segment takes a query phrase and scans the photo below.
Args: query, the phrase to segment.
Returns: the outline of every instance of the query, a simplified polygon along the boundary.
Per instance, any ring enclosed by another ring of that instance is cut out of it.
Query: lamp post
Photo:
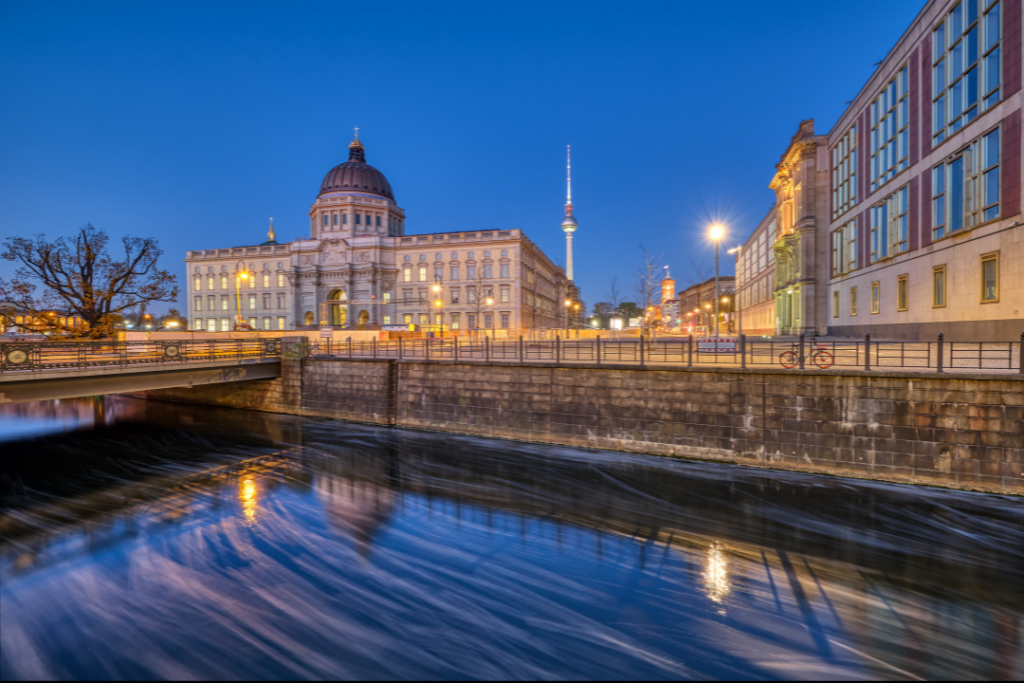
[[[719,247],[721,239],[724,237],[725,231],[724,227],[719,224],[714,224],[709,231],[709,236],[715,245],[715,337],[719,337]]]
[[[495,324],[493,308],[494,298],[488,297],[485,302],[490,310],[491,322],[492,322],[491,329],[491,337],[493,340],[494,336]]]
[[[443,311],[442,288],[440,280],[435,280],[435,283],[432,288],[434,295],[434,305],[435,309],[434,316],[435,323],[438,327],[438,331],[443,335]],[[438,323],[437,321],[440,316],[441,323]]]
[[[725,304],[725,314],[731,313],[731,309],[728,305],[730,300],[729,301],[729,297],[725,296],[727,297],[722,297],[722,303]],[[731,319],[730,324],[727,328],[727,333],[731,333]]]
[[[242,318],[241,311],[242,309],[240,291],[241,280],[247,280],[249,277],[249,273],[245,271],[242,271],[236,274],[236,322],[235,329],[240,329],[242,324]]]
[[[736,264],[735,268],[736,278],[736,295],[737,299],[734,303],[734,307],[739,306],[738,311],[738,334],[742,336],[742,283],[741,279],[742,273],[742,268],[740,262],[742,247],[737,245],[736,247],[727,251],[727,254],[736,254]]]
[[[566,299],[564,303],[566,308],[565,317],[565,327],[567,331],[569,327],[569,322],[570,308],[572,305],[572,300]]]

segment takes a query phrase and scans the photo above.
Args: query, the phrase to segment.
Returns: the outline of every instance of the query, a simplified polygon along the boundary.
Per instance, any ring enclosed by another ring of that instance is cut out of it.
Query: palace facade
[[[298,329],[316,326],[349,329],[416,328],[438,330],[498,330],[558,328],[566,326],[566,299],[578,299],[578,292],[566,275],[519,229],[484,229],[406,236],[406,217],[383,173],[366,163],[364,146],[357,138],[349,145],[349,160],[329,170],[309,211],[310,237],[283,244],[276,242],[272,226],[267,241],[259,245],[189,251],[186,260],[189,273],[188,295],[191,329],[211,331],[231,331],[240,312],[241,321],[255,329]]]

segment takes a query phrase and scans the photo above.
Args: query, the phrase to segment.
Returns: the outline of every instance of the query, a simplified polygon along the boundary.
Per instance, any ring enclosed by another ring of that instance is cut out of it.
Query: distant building
[[[777,234],[777,211],[774,205],[736,255],[736,265],[739,305],[743,331],[747,335],[771,336],[777,334],[776,302],[774,282],[775,266],[775,252],[773,248]]]
[[[49,331],[61,332],[68,331],[85,331],[90,327],[78,314],[56,309],[47,313],[44,326],[44,316],[39,316],[28,310],[13,304],[6,304],[0,303],[0,335],[18,335],[45,334],[38,331],[42,325]]]
[[[500,330],[565,327],[570,314],[564,300],[580,301],[579,292],[566,276],[520,229],[500,230],[481,228],[423,235],[405,235],[405,211],[398,206],[386,176],[365,162],[365,149],[357,137],[349,146],[349,160],[328,171],[310,211],[310,236],[286,244],[277,243],[272,227],[266,242],[257,245],[189,251],[185,260],[189,271],[187,297],[192,330],[227,331],[233,328],[240,305],[242,322],[258,329],[289,329],[319,325],[340,328],[379,329],[385,326],[417,326],[437,330]],[[569,204],[566,220],[572,217]]]
[[[700,329],[709,330],[714,330],[715,294],[715,279],[711,278],[703,283],[693,285],[678,293],[679,309],[679,316],[682,320],[682,325],[695,331]],[[735,289],[735,276],[720,276],[718,280],[719,296],[733,298]],[[720,331],[725,329],[725,325],[720,322]]]

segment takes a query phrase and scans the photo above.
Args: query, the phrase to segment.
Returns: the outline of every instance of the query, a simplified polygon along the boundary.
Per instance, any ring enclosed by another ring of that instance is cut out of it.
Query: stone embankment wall
[[[1024,493],[1024,378],[1017,376],[976,376],[899,373],[718,369],[673,369],[601,366],[558,367],[491,363],[309,359],[284,361],[282,379],[149,392],[150,397],[504,438],[733,462],[739,464],[991,491]]]

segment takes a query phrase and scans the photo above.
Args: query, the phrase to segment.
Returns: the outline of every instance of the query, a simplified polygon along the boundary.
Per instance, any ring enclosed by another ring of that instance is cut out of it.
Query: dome
[[[343,191],[364,192],[379,195],[395,201],[392,189],[386,177],[378,170],[365,162],[365,149],[357,137],[350,145],[350,155],[348,161],[337,166],[330,170],[322,182],[320,194]]]

